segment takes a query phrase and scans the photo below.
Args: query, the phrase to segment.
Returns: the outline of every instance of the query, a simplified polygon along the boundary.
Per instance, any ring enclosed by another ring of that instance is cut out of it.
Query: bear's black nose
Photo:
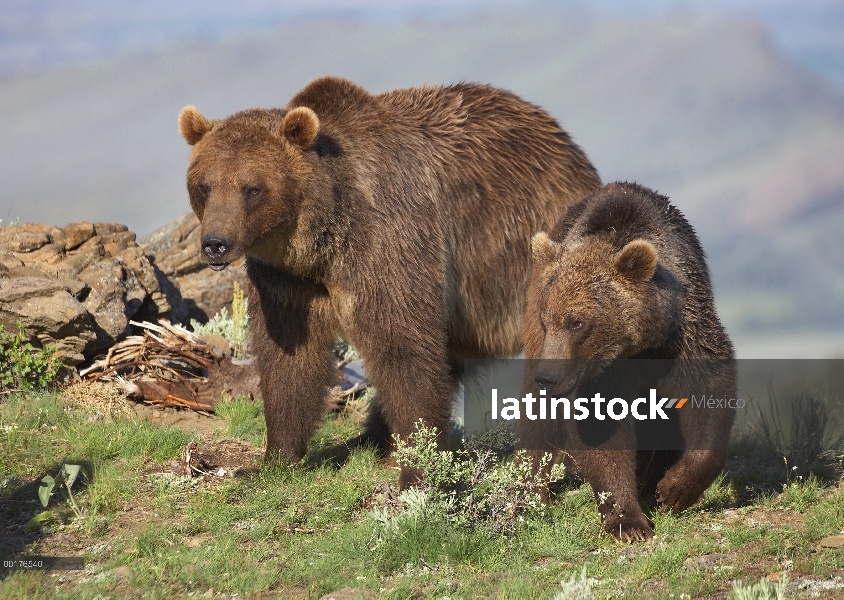
[[[202,240],[203,251],[207,257],[213,261],[221,258],[227,253],[231,245],[230,241],[223,238],[209,236],[205,236]]]

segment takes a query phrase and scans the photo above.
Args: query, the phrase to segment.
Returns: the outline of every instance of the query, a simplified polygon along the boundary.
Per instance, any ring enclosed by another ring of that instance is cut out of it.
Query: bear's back
[[[485,85],[464,83],[448,86],[423,86],[393,90],[373,95],[356,83],[330,75],[313,81],[291,99],[286,110],[301,106],[311,108],[319,117],[322,130],[337,141],[344,150],[384,166],[392,164],[399,168],[403,179],[434,173],[443,187],[462,190],[479,184],[497,187],[502,192],[524,196],[526,182],[534,193],[551,187],[568,204],[600,185],[600,178],[583,151],[547,112],[507,91]],[[520,182],[518,186],[510,186],[511,181]]]
[[[631,241],[638,239],[646,240],[657,246],[667,246],[669,252],[688,254],[690,258],[704,262],[705,256],[696,234],[680,210],[669,202],[668,198],[635,183],[616,183],[609,184],[574,205],[548,236],[555,242],[572,243],[594,236],[600,236],[611,243],[616,250],[620,250]]]

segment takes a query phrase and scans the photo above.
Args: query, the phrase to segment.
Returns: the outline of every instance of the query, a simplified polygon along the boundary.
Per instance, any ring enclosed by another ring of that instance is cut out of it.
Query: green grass
[[[818,503],[824,492],[825,484],[812,473],[805,480],[801,477],[784,485],[781,494],[769,496],[760,500],[759,504],[774,508],[794,510],[800,512],[805,512],[809,507]]]
[[[121,459],[138,462],[151,459],[159,462],[177,455],[192,437],[178,429],[157,426],[149,422],[122,418],[106,418],[80,412],[66,411],[54,393],[13,396],[4,402],[0,411],[0,447],[5,448],[0,463],[0,473],[16,476],[25,476],[42,471],[57,463],[66,462],[83,462],[95,466]]]
[[[243,597],[265,593],[270,597],[316,597],[346,587],[362,598],[461,597],[550,598],[562,590],[560,581],[574,582],[597,598],[691,597],[732,594],[734,579],[748,587],[788,563],[791,582],[803,577],[831,578],[844,572],[841,550],[819,548],[816,541],[844,529],[844,487],[809,477],[787,483],[782,490],[741,505],[732,480],[719,478],[696,507],[680,515],[652,514],[656,538],[646,543],[624,546],[603,535],[590,488],[570,478],[550,503],[506,533],[462,527],[440,514],[424,513],[423,518],[405,518],[387,534],[371,509],[391,506],[391,514],[402,514],[385,494],[385,484],[396,485],[397,471],[381,462],[370,449],[357,449],[343,463],[261,464],[234,477],[184,478],[173,469],[182,447],[197,437],[171,427],[130,419],[97,419],[85,412],[67,412],[53,394],[8,397],[0,402],[0,517],[19,525],[41,510],[37,500],[37,480],[69,461],[86,466],[86,480],[74,487],[74,497],[85,513],[80,520],[56,497],[49,506],[54,518],[17,548],[28,553],[86,557],[86,572],[16,572],[0,578],[0,598],[186,597],[218,592]],[[222,435],[260,445],[265,437],[260,405],[235,398],[220,405]],[[358,427],[345,416],[327,415],[311,446],[312,454],[354,434]],[[200,449],[218,440],[198,440]]]
[[[844,487],[840,485],[819,502],[807,509],[806,524],[806,536],[811,541],[816,541],[825,536],[844,532]]]
[[[261,446],[266,442],[266,428],[261,403],[242,397],[233,398],[225,396],[215,407],[215,413],[227,422],[227,435],[233,438],[249,441],[256,445]]]

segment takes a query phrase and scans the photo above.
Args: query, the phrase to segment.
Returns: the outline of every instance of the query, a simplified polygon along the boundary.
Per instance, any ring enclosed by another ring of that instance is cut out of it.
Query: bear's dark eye
[[[584,327],[584,323],[583,322],[578,320],[579,321],[574,321],[569,324],[569,329],[574,332],[574,331],[578,331],[582,329]]]
[[[254,200],[258,198],[261,194],[262,190],[258,187],[249,187],[243,189],[243,195],[246,200]]]
[[[210,192],[210,187],[206,184],[202,183],[197,186],[197,190],[199,194],[202,198],[207,198]]]

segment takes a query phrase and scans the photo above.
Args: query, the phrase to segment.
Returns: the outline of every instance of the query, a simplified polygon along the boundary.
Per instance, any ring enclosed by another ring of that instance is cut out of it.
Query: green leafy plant
[[[62,364],[57,352],[49,347],[35,348],[28,342],[24,333],[22,323],[18,322],[18,334],[6,333],[0,324],[0,391],[12,391],[45,388],[55,381]]]
[[[429,428],[420,420],[407,441],[395,436],[395,456],[397,463],[403,467],[419,470],[423,477],[421,488],[430,498],[430,503],[436,506],[456,524],[473,526],[480,525],[495,532],[512,531],[518,522],[541,508],[540,490],[548,484],[547,468],[551,458],[550,454],[545,455],[535,470],[530,457],[519,451],[510,459],[504,459],[493,449],[478,446],[454,451],[438,449],[436,428]]]
[[[41,503],[45,508],[48,506],[50,498],[55,488],[58,487],[68,504],[72,509],[77,517],[82,517],[82,511],[78,506],[73,496],[71,489],[81,470],[81,466],[72,464],[64,464],[55,478],[48,475],[41,479],[43,485],[39,487],[38,493]]]
[[[458,563],[483,564],[500,549],[501,537],[484,527],[477,528],[456,526],[453,520],[453,502],[433,497],[429,491],[419,488],[412,488],[402,492],[398,498],[400,508],[396,510],[385,507],[374,508],[368,516],[374,525],[367,546],[380,569],[386,573],[393,573],[400,569],[411,572],[414,567],[438,563],[454,564]]]
[[[195,333],[199,335],[221,335],[228,341],[232,348],[234,359],[244,359],[248,354],[248,300],[239,284],[235,281],[233,285],[232,316],[229,316],[227,309],[224,307],[204,325],[193,318],[190,323]]]
[[[398,498],[374,509],[369,513],[372,529],[367,546],[379,566],[387,572],[440,562],[481,564],[497,560],[504,546],[518,536],[522,524],[529,526],[531,517],[539,515],[541,506],[540,490],[548,483],[547,468],[551,455],[544,455],[535,472],[530,458],[520,452],[506,459],[499,456],[494,449],[477,445],[472,448],[453,451],[438,449],[438,431],[419,421],[415,431],[405,440],[396,436],[394,457],[399,465],[418,471],[422,478],[417,486],[403,491]]]

